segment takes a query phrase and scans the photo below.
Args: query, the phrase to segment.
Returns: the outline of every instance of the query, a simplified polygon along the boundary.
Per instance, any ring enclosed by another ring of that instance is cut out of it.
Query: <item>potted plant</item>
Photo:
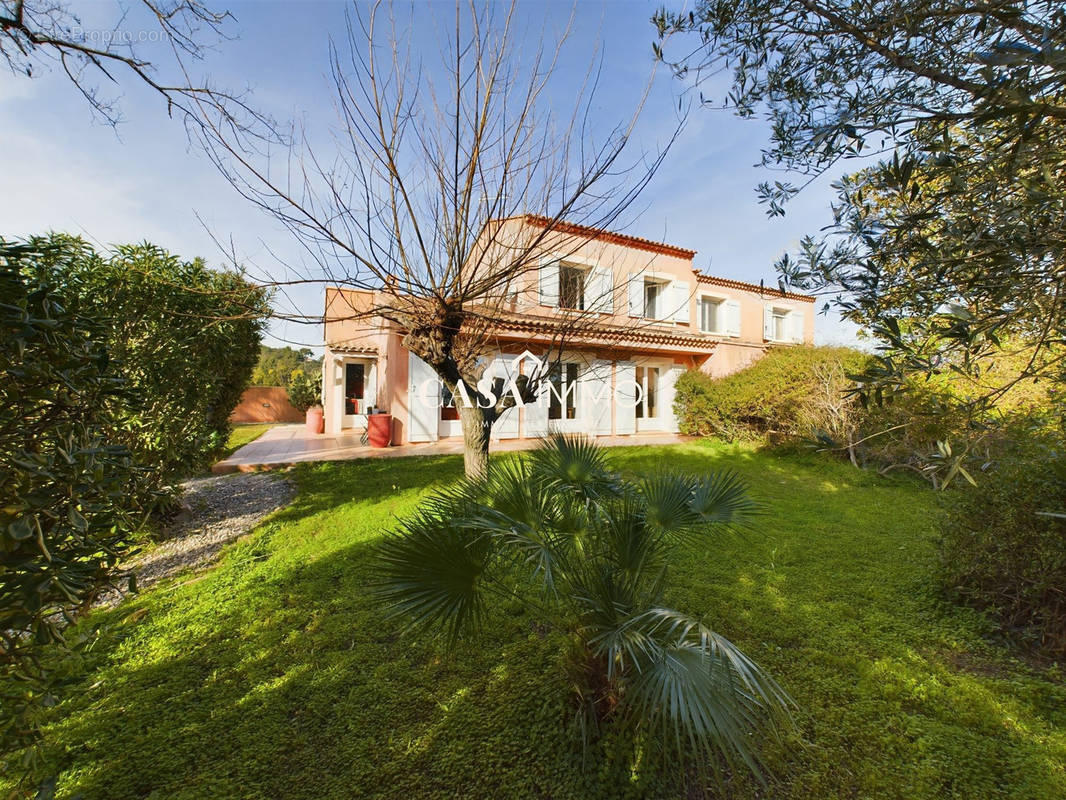
[[[321,391],[319,379],[303,370],[298,369],[293,371],[288,382],[287,391],[290,403],[297,409],[305,412],[305,423],[309,431],[313,433],[324,433],[324,419],[323,408],[321,404]]]

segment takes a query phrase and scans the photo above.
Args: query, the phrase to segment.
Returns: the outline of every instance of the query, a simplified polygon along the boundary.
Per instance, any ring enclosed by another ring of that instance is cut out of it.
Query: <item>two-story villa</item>
[[[537,269],[513,288],[493,330],[495,351],[485,374],[503,379],[535,369],[537,357],[553,345],[560,315],[580,312],[591,319],[553,367],[549,387],[539,393],[537,403],[509,409],[493,426],[493,439],[538,437],[552,430],[581,432],[596,436],[678,430],[673,410],[674,386],[681,372],[694,368],[719,377],[743,368],[774,346],[814,342],[814,298],[696,272],[692,265],[695,251],[608,231],[555,223],[538,251]],[[335,434],[349,428],[362,430],[372,407],[393,415],[393,444],[433,441],[462,435],[454,399],[427,364],[403,347],[404,329],[382,318],[354,320],[360,309],[374,308],[372,293],[329,287],[326,292],[323,385],[326,432]],[[500,221],[496,241],[544,233],[549,220],[530,215]]]

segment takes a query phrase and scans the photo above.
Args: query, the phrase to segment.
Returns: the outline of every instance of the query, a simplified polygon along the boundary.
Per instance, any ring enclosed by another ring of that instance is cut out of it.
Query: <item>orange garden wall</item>
[[[289,401],[285,387],[265,387],[257,386],[246,389],[238,405],[230,416],[230,421],[234,423],[284,423],[303,422],[305,418],[304,413],[295,408]]]

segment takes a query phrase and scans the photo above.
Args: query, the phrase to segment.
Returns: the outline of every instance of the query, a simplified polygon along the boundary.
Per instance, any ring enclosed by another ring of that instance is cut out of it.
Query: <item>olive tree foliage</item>
[[[765,116],[772,128],[762,165],[785,172],[779,180],[763,182],[757,190],[770,215],[783,214],[789,199],[819,175],[844,169],[849,160],[861,161],[859,170],[837,182],[831,219],[821,234],[804,239],[798,254],[786,256],[777,264],[784,283],[832,297],[844,316],[869,329],[884,345],[880,360],[865,374],[867,392],[899,389],[907,373],[932,373],[950,368],[976,375],[1006,337],[1027,342],[1032,359],[1021,376],[1059,371],[1064,330],[1063,298],[1066,237],[1061,222],[1066,212],[1066,14],[1060,2],[1003,0],[976,3],[878,0],[859,4],[837,0],[702,0],[692,12],[659,11],[653,19],[662,36],[654,49],[683,76],[706,88],[705,78],[724,72],[732,84],[722,97],[703,97],[704,103],[730,108],[743,117]]]
[[[314,376],[320,376],[322,369],[322,357],[315,358],[310,348],[272,347],[261,344],[259,360],[252,374],[251,382],[252,386],[284,386],[288,384],[294,371],[298,371]]]
[[[0,591],[0,749],[7,754],[36,741],[41,716],[55,701],[56,665],[44,655],[76,646],[64,629],[112,577],[115,565],[130,546],[130,537],[143,510],[130,500],[139,496],[148,471],[135,465],[127,448],[116,442],[116,409],[126,403],[128,387],[121,379],[107,349],[107,324],[84,313],[70,293],[49,283],[38,266],[52,245],[0,243]],[[29,749],[24,767],[31,766],[35,750]]]
[[[534,280],[546,250],[561,259],[589,242],[588,228],[612,228],[651,178],[671,141],[663,141],[655,152],[635,151],[634,133],[648,87],[633,93],[633,109],[608,122],[600,119],[596,96],[600,68],[598,49],[577,38],[565,19],[525,20],[516,3],[457,3],[442,13],[443,6],[411,7],[409,17],[381,1],[358,6],[346,15],[347,25],[329,44],[329,77],[337,118],[330,137],[299,122],[272,137],[293,143],[284,151],[263,149],[204,108],[201,144],[239,193],[286,226],[304,247],[306,266],[294,264],[292,282],[365,291],[371,299],[341,315],[355,321],[388,320],[404,332],[404,346],[429,364],[454,396],[461,381],[471,402],[459,406],[468,474],[481,473],[487,465],[491,425],[517,401],[512,392],[499,397],[479,386],[511,296]],[[552,343],[538,375],[520,377],[522,401],[532,400],[566,343],[579,338],[600,315],[587,311],[550,317]],[[500,220],[532,213],[545,221],[536,234],[516,241]],[[563,73],[568,48],[585,53],[587,70]],[[418,32],[434,34],[440,48],[427,53]],[[550,31],[558,23],[558,31],[530,41],[529,27]],[[293,313],[291,319],[320,325],[322,317]]]

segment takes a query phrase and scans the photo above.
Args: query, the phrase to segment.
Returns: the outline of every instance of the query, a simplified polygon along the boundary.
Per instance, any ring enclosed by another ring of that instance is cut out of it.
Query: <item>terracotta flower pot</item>
[[[306,410],[305,421],[306,430],[311,433],[316,434],[320,434],[324,433],[324,411],[322,405],[315,405]]]

